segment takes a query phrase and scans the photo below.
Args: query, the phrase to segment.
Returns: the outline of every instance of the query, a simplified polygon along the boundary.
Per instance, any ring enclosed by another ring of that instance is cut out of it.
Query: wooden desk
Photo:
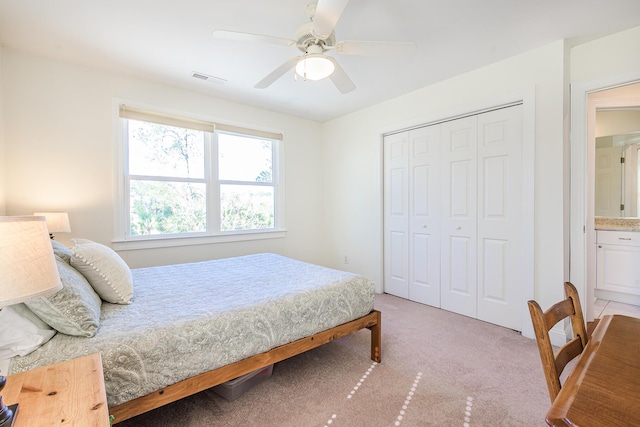
[[[100,353],[95,354],[7,376],[7,383],[1,393],[6,406],[18,402],[19,406],[14,427],[48,427],[57,426],[94,427],[108,427],[110,426]]]
[[[626,427],[640,425],[640,319],[619,315],[605,316],[601,319],[574,369],[570,374],[548,413],[546,420],[549,426],[589,426]]]

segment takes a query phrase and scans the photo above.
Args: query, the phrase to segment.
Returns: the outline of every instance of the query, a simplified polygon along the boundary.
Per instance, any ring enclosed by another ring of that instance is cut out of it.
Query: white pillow
[[[107,302],[119,304],[129,304],[133,296],[133,281],[131,272],[128,266],[120,256],[109,247],[86,239],[72,239],[74,245],[71,249],[71,265],[77,269],[88,281],[100,297]]]
[[[30,353],[51,339],[57,332],[49,326],[23,304],[17,304],[5,307],[0,310],[0,360],[9,359],[15,356],[24,356]]]

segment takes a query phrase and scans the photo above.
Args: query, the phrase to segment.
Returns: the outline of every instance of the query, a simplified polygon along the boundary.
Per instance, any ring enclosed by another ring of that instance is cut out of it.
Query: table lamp
[[[54,233],[60,232],[67,233],[71,232],[69,218],[68,213],[64,212],[34,212],[34,216],[45,216],[47,225],[50,235],[49,233],[51,239],[54,239]]]
[[[63,288],[55,260],[45,217],[41,216],[0,216],[0,308],[54,293]],[[0,395],[0,427],[12,426],[18,407],[17,403],[8,407],[3,403]],[[0,375],[0,392],[6,383],[6,378]]]

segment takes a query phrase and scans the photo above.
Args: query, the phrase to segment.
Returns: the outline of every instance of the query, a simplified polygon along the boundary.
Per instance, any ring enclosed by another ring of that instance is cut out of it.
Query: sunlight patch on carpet
[[[352,397],[362,385],[367,378],[371,373],[378,363],[377,362],[373,362],[366,372],[361,378],[357,384],[356,384],[352,390],[348,396],[347,394],[347,399],[351,399]]]
[[[467,398],[465,410],[465,415],[464,420],[463,427],[470,427],[471,425],[471,413],[473,405],[473,397],[469,396]]]
[[[372,372],[378,364],[377,362],[373,362],[359,380],[348,395],[345,397],[350,400],[356,393],[358,389],[362,386],[364,382]],[[337,418],[337,414],[334,413],[331,417],[326,423],[324,427],[330,426]]]
[[[331,418],[329,419],[325,425],[325,427],[327,427],[327,426],[332,424],[335,419],[337,418],[337,414],[333,414]]]
[[[412,385],[406,397],[402,407],[398,415],[394,424],[396,427],[401,425],[402,420],[403,420],[409,405],[417,389],[417,387],[422,377],[422,372],[419,372],[416,376]]]

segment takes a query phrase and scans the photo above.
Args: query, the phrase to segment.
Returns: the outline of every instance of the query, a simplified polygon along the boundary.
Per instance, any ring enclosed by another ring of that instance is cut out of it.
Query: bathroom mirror
[[[595,154],[595,216],[610,217],[640,217],[640,199],[638,195],[640,175],[639,171],[640,127],[640,106],[626,106],[622,108],[596,109],[595,132],[596,141]]]
[[[640,217],[640,210],[638,192],[640,187],[638,180],[640,176],[639,169],[640,131],[599,137],[596,138],[595,192],[595,215],[606,217]]]

